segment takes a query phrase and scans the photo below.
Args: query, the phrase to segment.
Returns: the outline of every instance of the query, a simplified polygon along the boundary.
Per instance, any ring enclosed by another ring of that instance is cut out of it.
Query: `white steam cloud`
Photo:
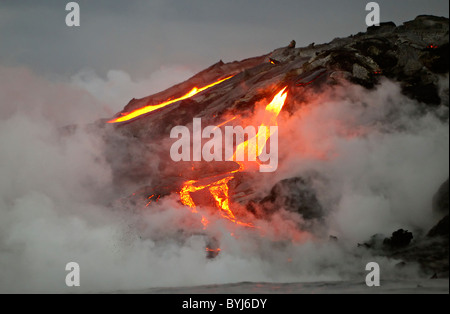
[[[198,223],[195,217],[172,197],[165,198],[140,215],[118,206],[112,210],[108,204],[114,201],[112,173],[104,155],[101,135],[79,128],[71,134],[62,136],[60,127],[72,123],[87,123],[99,118],[107,117],[124,106],[130,98],[144,96],[182,80],[192,73],[181,68],[163,69],[146,80],[135,82],[125,73],[112,70],[104,80],[89,72],[81,73],[65,83],[56,83],[23,69],[2,67],[0,76],[0,292],[74,292],[65,285],[65,264],[73,261],[79,263],[81,270],[81,286],[78,291],[88,292],[113,291],[168,286],[190,286],[202,284],[247,281],[280,281],[284,282],[363,279],[365,264],[373,259],[365,250],[354,254],[354,245],[375,233],[390,233],[399,227],[417,229],[430,227],[433,221],[429,217],[431,198],[436,189],[448,176],[449,140],[448,121],[440,119],[435,113],[416,115],[413,102],[401,96],[398,86],[386,81],[376,91],[368,92],[358,87],[337,89],[332,95],[328,93],[293,116],[280,115],[280,163],[277,178],[260,188],[267,191],[276,180],[296,176],[315,170],[327,179],[327,187],[317,186],[319,200],[331,211],[328,221],[329,233],[345,240],[336,242],[317,241],[305,234],[305,240],[298,244],[271,242],[273,234],[290,236],[301,217],[282,209],[268,221],[256,222],[267,232],[264,238],[251,230],[237,230],[234,238],[221,220],[211,226],[214,233],[220,235],[222,253],[214,260],[205,259],[205,236],[195,233]],[[416,273],[414,264],[400,272],[393,267],[397,262],[377,257],[385,276],[403,276]],[[193,226],[183,241],[179,241],[180,226]],[[283,146],[283,138],[289,138],[290,146]]]
[[[147,78],[139,80],[133,80],[127,72],[116,70],[111,70],[107,72],[106,79],[100,78],[96,73],[91,70],[84,70],[72,77],[72,83],[76,86],[82,88],[88,92],[99,101],[108,104],[113,111],[110,116],[122,110],[124,106],[132,98],[142,98],[170,87],[183,81],[196,74],[185,67],[177,66],[164,66],[154,72]]]
[[[335,232],[354,241],[359,241],[377,233],[383,233],[387,235],[400,228],[406,228],[412,231],[429,229],[436,221],[431,212],[431,199],[441,184],[448,178],[449,172],[449,125],[446,119],[448,108],[441,108],[424,113],[418,113],[420,105],[402,95],[398,84],[385,80],[375,91],[368,91],[358,86],[347,86],[313,97],[308,106],[280,123],[281,137],[289,138],[290,145],[280,145],[282,159],[276,180],[296,176],[301,176],[309,171],[314,170],[327,179],[328,184],[324,186],[316,185],[319,197],[328,209],[332,209],[331,225]]]

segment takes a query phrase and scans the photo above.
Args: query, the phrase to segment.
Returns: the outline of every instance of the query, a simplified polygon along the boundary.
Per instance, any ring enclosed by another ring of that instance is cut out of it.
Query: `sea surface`
[[[298,283],[277,283],[255,282],[246,282],[226,284],[183,287],[152,288],[132,291],[118,291],[118,293],[157,294],[449,294],[449,279],[431,279],[429,280],[415,280],[387,281],[381,282],[380,287],[368,287],[365,282],[357,281],[316,282]]]

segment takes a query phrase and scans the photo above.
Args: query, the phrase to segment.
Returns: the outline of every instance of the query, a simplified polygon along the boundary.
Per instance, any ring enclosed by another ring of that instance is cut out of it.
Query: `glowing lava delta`
[[[219,211],[222,217],[236,224],[247,227],[254,227],[252,223],[246,223],[238,220],[230,207],[229,192],[228,182],[234,178],[233,173],[245,170],[244,163],[238,162],[240,169],[228,173],[229,175],[211,183],[203,184],[198,180],[190,180],[184,183],[183,187],[179,193],[182,204],[190,207],[192,212],[197,214],[196,206],[190,194],[194,192],[208,188],[209,192],[213,197],[216,203],[216,207]],[[258,132],[257,137],[263,137],[267,142],[272,134],[269,130],[269,125],[276,125],[277,121],[276,120],[283,107],[287,97],[286,87],[281,90],[265,108],[266,115],[262,124],[263,128],[260,128],[260,132]],[[249,153],[251,150],[258,152],[258,157],[261,153],[264,145],[258,147],[258,143],[255,147],[249,147],[250,138],[236,147],[236,150],[239,149],[247,148]],[[209,222],[203,215],[201,221],[205,229]]]

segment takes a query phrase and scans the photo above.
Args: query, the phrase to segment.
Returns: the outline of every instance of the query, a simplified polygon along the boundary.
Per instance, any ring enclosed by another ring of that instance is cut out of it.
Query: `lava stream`
[[[269,139],[273,134],[270,130],[270,126],[277,126],[277,118],[283,107],[287,97],[286,87],[284,87],[273,99],[265,108],[266,114],[263,120],[264,120],[258,129],[256,136],[243,142],[237,146],[234,154],[230,160],[236,160],[236,156],[238,151],[242,150],[243,152],[247,151],[247,156],[260,156],[265,145]],[[259,144],[261,138],[264,144],[260,145]],[[255,145],[250,145],[252,143]]]
[[[211,183],[203,184],[196,180],[191,180],[184,183],[184,185],[179,193],[181,203],[191,208],[192,213],[199,213],[196,209],[196,205],[191,196],[191,193],[202,190],[207,188],[214,199],[222,217],[223,217],[238,225],[255,228],[253,224],[239,221],[234,214],[230,207],[229,192],[228,182],[234,178],[233,173],[243,171],[245,168],[243,163],[239,162],[240,169],[231,172],[225,177]],[[272,101],[265,107],[266,115],[256,137],[264,137],[266,144],[272,134],[269,130],[269,126],[278,125],[276,120],[283,107],[287,97],[286,86],[280,92],[276,94]],[[233,157],[235,157],[237,150],[246,148],[249,154],[257,152],[258,157],[261,153],[264,145],[258,146],[258,142],[256,142],[255,146],[249,144],[250,139],[237,146]],[[210,222],[203,216],[201,221],[205,229]],[[225,124],[236,118],[233,118],[223,123]]]
[[[233,77],[234,76],[230,76],[216,82],[200,88],[195,87],[189,92],[183,96],[174,99],[168,100],[162,103],[155,105],[150,105],[133,111],[128,113],[124,113],[119,117],[108,121],[108,123],[117,123],[127,121],[156,110],[164,107],[179,101],[187,99],[193,97],[199,93],[219,84]]]

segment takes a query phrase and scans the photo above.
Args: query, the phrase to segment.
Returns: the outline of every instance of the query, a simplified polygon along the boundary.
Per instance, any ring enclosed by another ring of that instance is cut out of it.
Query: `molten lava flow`
[[[212,186],[209,189],[216,202],[217,205],[221,211],[222,216],[234,222],[236,221],[236,218],[230,209],[229,205],[228,182],[234,177],[230,176],[218,181]]]
[[[159,198],[160,200],[161,195],[156,196],[154,193],[153,195],[149,196],[148,199],[149,200],[147,204],[146,205],[147,208],[153,201],[158,202]],[[135,195],[134,193],[133,195]]]
[[[200,182],[193,180],[185,182],[184,186],[180,192],[180,197],[182,204],[190,207],[193,213],[198,213],[195,207],[196,206],[190,194],[190,193],[202,190],[207,188],[214,199],[217,207],[220,211],[221,216],[237,224],[250,227],[254,226],[251,224],[238,221],[229,206],[228,182],[234,178],[233,176],[228,176],[217,181],[211,183],[200,185],[195,185]],[[205,229],[210,222],[202,215],[202,223]]]
[[[203,225],[204,226],[203,229],[207,229],[206,228],[209,223],[209,222],[203,215],[201,221],[201,222]]]
[[[197,213],[196,206],[190,194],[190,193],[202,190],[208,188],[216,203],[216,207],[219,209],[221,216],[238,225],[254,228],[253,224],[239,221],[234,214],[230,207],[229,192],[228,182],[234,178],[233,173],[243,171],[245,168],[243,163],[239,162],[240,169],[228,173],[228,175],[210,183],[202,184],[195,180],[186,181],[180,192],[180,197],[182,204],[190,207],[193,213]],[[280,92],[276,94],[272,101],[266,106],[265,111],[266,115],[256,137],[264,137],[266,143],[272,134],[269,127],[278,124],[276,120],[283,107],[287,97],[286,86]],[[249,139],[236,147],[236,150],[232,159],[235,159],[237,149],[248,149],[248,154],[257,152],[257,156],[261,155],[264,145],[258,147],[258,141],[256,141],[256,146],[249,147]],[[205,229],[210,222],[202,215],[202,223]],[[207,248],[207,251],[219,253],[220,249],[214,250]],[[224,122],[222,125],[226,124],[236,118],[236,117]]]
[[[273,119],[277,117],[281,111],[283,107],[287,97],[287,92],[285,92],[287,86],[280,91],[266,107],[266,112],[270,112],[273,116]]]
[[[230,76],[216,82],[200,88],[195,87],[189,92],[183,96],[175,99],[168,100],[162,103],[155,105],[150,105],[133,111],[128,113],[125,113],[121,116],[111,120],[107,123],[115,123],[127,121],[156,110],[164,107],[179,101],[187,99],[192,97],[199,93],[219,84],[233,77],[234,76]]]
[[[185,182],[183,187],[181,191],[180,192],[180,197],[182,204],[183,204],[190,207],[193,213],[197,213],[197,211],[195,208],[195,204],[190,195],[191,192],[195,192],[201,188],[197,188],[193,185],[197,182],[195,180],[191,180],[186,182]]]
[[[207,258],[214,258],[220,253],[221,249],[219,248],[213,249],[215,248],[206,247],[206,249],[205,250],[207,254]]]
[[[225,121],[222,123],[213,128],[213,131],[223,126],[236,119],[237,119],[237,116],[234,116],[234,117],[226,121]]]
[[[229,191],[228,182],[235,177],[231,176],[225,178],[214,183],[209,189],[210,192],[216,201],[216,205],[221,211],[221,216],[239,225],[250,227],[255,227],[250,223],[245,223],[237,220],[230,208],[229,199]]]
[[[230,160],[236,160],[236,155],[239,150],[247,151],[248,156],[260,156],[265,145],[259,145],[259,138],[264,138],[266,143],[271,136],[270,129],[270,125],[274,126],[278,124],[276,120],[283,107],[287,97],[286,87],[284,87],[273,99],[265,108],[266,114],[263,122],[258,130],[256,136],[241,143],[237,146],[235,152],[233,156]],[[250,145],[250,143],[255,143],[255,145]]]
[[[218,252],[222,250],[220,248],[214,249],[207,247],[205,250],[208,252]]]

